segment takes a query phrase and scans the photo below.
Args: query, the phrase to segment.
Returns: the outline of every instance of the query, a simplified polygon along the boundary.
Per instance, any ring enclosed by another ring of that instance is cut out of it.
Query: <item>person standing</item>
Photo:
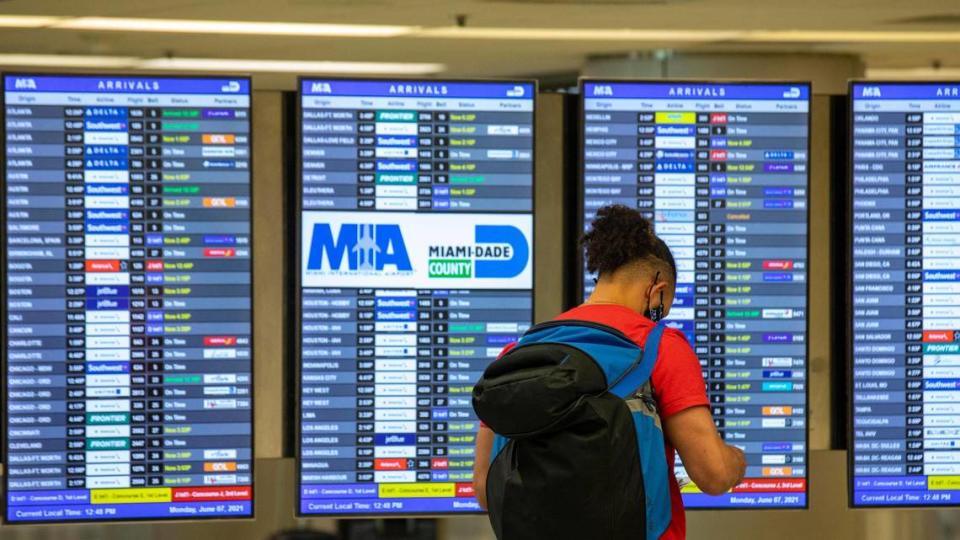
[[[582,241],[586,254],[587,270],[598,275],[595,290],[585,303],[558,316],[555,320],[583,321],[601,324],[621,332],[642,348],[657,322],[668,316],[674,299],[677,275],[676,263],[667,245],[655,234],[652,224],[638,212],[622,205],[602,207]],[[717,495],[727,492],[742,481],[746,467],[744,454],[739,448],[725,444],[719,435],[708,407],[709,403],[699,361],[691,345],[680,331],[668,328],[663,332],[650,380],[663,432],[670,496],[671,522],[660,540],[683,540],[686,536],[686,525],[680,487],[674,474],[675,454],[679,454],[689,478],[705,493]],[[482,424],[477,437],[473,487],[482,508],[486,509],[486,483],[495,433]],[[512,344],[501,355],[510,351]]]

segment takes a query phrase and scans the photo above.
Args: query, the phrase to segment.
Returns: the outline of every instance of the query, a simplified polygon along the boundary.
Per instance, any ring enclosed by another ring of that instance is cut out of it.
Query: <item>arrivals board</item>
[[[668,244],[676,260],[678,272],[676,297],[667,321],[686,334],[700,360],[716,426],[725,441],[746,451],[746,479],[729,493],[717,497],[707,496],[690,483],[678,458],[677,473],[687,508],[790,508],[806,506],[807,450],[807,220],[810,87],[806,84],[736,84],[584,80],[582,84],[582,130],[581,223],[586,231],[600,206],[619,204],[634,208],[654,222],[656,233]],[[583,270],[583,298],[592,292],[595,277]]]
[[[299,255],[298,270],[299,410],[298,453],[299,511],[300,515],[433,514],[480,511],[472,487],[475,437],[479,426],[472,409],[471,388],[501,349],[529,328],[533,315],[533,129],[535,85],[525,82],[342,80],[300,79]]]
[[[960,171],[960,83],[868,83],[851,84],[852,171],[850,233],[852,325],[850,476],[852,506],[960,505],[960,333]]]
[[[4,76],[4,305],[3,346],[5,509],[6,522],[236,517],[252,517],[253,449],[252,417],[251,300],[250,84],[245,78],[189,78],[18,74]]]

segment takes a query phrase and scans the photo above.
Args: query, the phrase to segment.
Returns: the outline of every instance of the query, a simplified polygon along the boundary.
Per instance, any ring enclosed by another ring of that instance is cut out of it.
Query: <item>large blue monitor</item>
[[[245,78],[192,78],[16,74],[3,77],[4,123],[3,280],[4,294],[3,350],[5,521],[12,522],[149,519],[187,519],[252,516],[253,450],[252,418],[251,299],[250,83]]]
[[[585,231],[601,206],[620,203],[639,210],[655,224],[657,234],[670,246],[679,268],[676,299],[667,321],[686,334],[701,361],[715,423],[726,442],[741,447],[747,455],[747,477],[729,493],[714,498],[703,493],[687,478],[679,459],[676,466],[687,508],[799,508],[807,505],[807,294],[810,85],[803,83],[717,83],[584,80],[581,85],[582,104],[580,224]],[[583,269],[583,298],[593,290],[594,277]]]
[[[533,144],[535,84],[522,82],[301,79],[299,99],[300,163],[296,187],[298,212],[297,320],[299,361],[298,500],[301,515],[437,514],[479,512],[472,486],[475,436],[479,425],[471,405],[472,386],[505,344],[516,340],[531,324],[533,311]]]
[[[939,506],[960,504],[960,335],[960,203],[960,83],[908,83],[857,82],[851,85],[852,170],[849,256],[851,260],[852,362],[850,375],[851,433],[848,452],[852,506]]]

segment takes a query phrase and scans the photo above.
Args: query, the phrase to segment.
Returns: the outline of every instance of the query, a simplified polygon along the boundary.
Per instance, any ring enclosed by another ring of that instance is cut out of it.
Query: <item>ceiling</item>
[[[45,0],[0,0],[0,15],[46,15],[390,25],[409,25],[432,31],[438,29],[448,37],[427,36],[425,32],[390,38],[286,36],[98,31],[44,28],[0,28],[0,54],[59,54],[107,56],[225,58],[369,62],[416,62],[444,64],[444,76],[530,76],[577,73],[588,57],[667,50],[675,52],[777,52],[850,53],[860,55],[870,69],[927,68],[935,64],[960,69],[960,0],[806,0],[798,3],[779,0],[293,0],[170,0],[143,0],[66,2]],[[601,31],[577,37],[544,35],[536,39],[482,37],[468,39],[467,31],[488,28],[592,29]],[[636,38],[615,32],[623,29],[689,31],[670,36]],[[729,38],[716,31],[774,31],[769,37]],[[261,85],[292,86],[291,75],[260,76]],[[817,31],[824,37],[793,38],[782,31]],[[933,33],[953,42],[925,41],[917,35]],[[717,33],[710,41],[702,41],[690,30]],[[846,32],[867,32],[862,39]]]

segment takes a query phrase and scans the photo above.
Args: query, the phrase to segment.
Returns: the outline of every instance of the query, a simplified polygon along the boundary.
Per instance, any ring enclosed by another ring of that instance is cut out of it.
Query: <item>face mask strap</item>
[[[663,318],[664,314],[664,291],[660,290],[660,305],[654,309],[648,306],[645,315],[654,322],[657,322]],[[651,288],[655,286],[659,280],[660,273],[659,270],[656,274]]]

